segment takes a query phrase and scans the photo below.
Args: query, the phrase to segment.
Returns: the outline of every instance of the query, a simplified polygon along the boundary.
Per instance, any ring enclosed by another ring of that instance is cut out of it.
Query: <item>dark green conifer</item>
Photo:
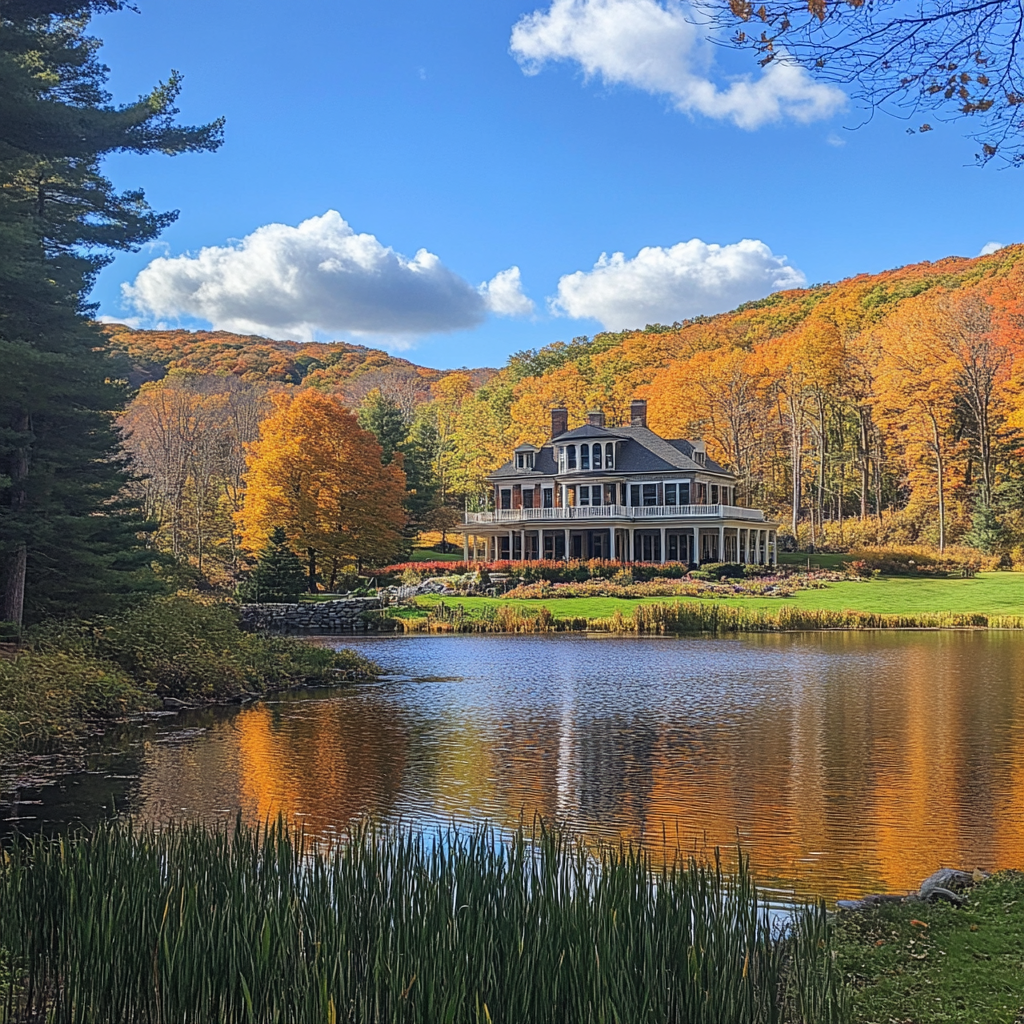
[[[389,465],[393,460],[395,452],[400,449],[408,434],[408,427],[401,409],[397,403],[381,394],[379,390],[374,389],[360,408],[357,417],[360,426],[374,435],[381,446],[382,452],[381,461],[383,465]]]
[[[130,470],[122,456],[113,418],[124,402],[123,369],[106,355],[103,334],[90,318],[96,309],[85,300],[98,271],[111,259],[111,251],[137,249],[175,219],[176,213],[154,213],[139,190],[118,193],[100,171],[102,157],[115,152],[172,154],[214,149],[221,143],[221,121],[195,128],[176,125],[174,102],[181,83],[176,75],[133,103],[114,107],[105,88],[108,71],[98,59],[99,42],[85,33],[90,15],[127,6],[119,0],[6,0],[0,7],[0,367],[0,620],[38,619],[44,615],[106,611],[137,589],[148,558],[143,541],[146,526],[137,507],[121,497]]]
[[[259,603],[294,602],[308,589],[306,570],[298,557],[288,544],[285,529],[276,526],[272,532],[267,544],[259,554],[254,569],[239,588],[238,596],[242,601]]]

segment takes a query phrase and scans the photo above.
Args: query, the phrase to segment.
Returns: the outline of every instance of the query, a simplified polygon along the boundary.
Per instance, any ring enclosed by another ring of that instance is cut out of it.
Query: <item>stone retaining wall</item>
[[[289,634],[327,634],[346,633],[376,629],[376,625],[363,617],[362,613],[381,607],[380,599],[375,597],[346,598],[316,603],[273,603],[242,605],[241,618],[243,628],[254,631]]]

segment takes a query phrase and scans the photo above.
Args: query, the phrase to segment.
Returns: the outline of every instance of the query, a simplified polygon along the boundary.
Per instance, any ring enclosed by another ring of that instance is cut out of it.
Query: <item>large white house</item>
[[[647,427],[646,400],[634,400],[629,427],[605,427],[603,412],[589,412],[587,425],[569,431],[567,409],[551,409],[551,440],[541,447],[525,444],[515,449],[512,459],[487,477],[493,488],[494,511],[466,513],[462,529],[466,559],[500,560],[593,558],[643,562],[678,561],[691,564],[723,561],[765,564],[776,562],[778,523],[767,519],[762,511],[738,505],[737,477],[707,457],[704,442],[661,438]]]

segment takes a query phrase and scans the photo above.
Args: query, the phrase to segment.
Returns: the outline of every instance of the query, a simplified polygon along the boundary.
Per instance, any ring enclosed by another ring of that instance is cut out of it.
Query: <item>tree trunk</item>
[[[0,608],[0,619],[16,623],[20,627],[23,623],[27,562],[27,546],[25,540],[17,540],[4,565],[2,600]],[[21,515],[27,504],[27,481],[30,463],[28,441],[31,428],[31,420],[28,411],[22,411],[12,418],[12,425],[15,431],[26,436],[25,443],[15,449],[10,460],[10,511],[16,530],[21,524]]]
[[[7,558],[4,568],[4,586],[0,608],[0,620],[12,622],[21,627],[23,620],[23,616],[27,562],[27,545],[20,541],[11,555]]]
[[[791,525],[794,538],[798,546],[798,533],[801,493],[802,461],[802,419],[798,416],[797,401],[790,397],[791,440],[792,448],[791,456],[792,470],[792,508]]]
[[[316,581],[317,573],[316,550],[312,548],[307,548],[308,562],[308,589],[309,593],[313,594],[317,593],[317,585]]]
[[[860,451],[861,488],[860,495],[860,520],[865,521],[868,517],[868,496],[870,480],[869,437],[868,412],[862,405],[859,410],[860,437],[859,441]]]
[[[945,527],[944,474],[944,463],[938,426],[935,416],[930,412],[929,413],[933,429],[933,443],[936,460],[938,499],[939,531],[939,549],[940,553],[944,552],[945,544]]]

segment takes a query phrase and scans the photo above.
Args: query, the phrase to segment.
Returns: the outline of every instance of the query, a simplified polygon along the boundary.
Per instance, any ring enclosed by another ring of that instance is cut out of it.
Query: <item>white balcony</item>
[[[582,523],[614,519],[632,522],[650,520],[740,520],[754,522],[766,522],[762,510],[717,504],[713,505],[631,506],[616,505],[510,509],[465,514],[465,525],[541,523],[563,523],[569,520]]]

